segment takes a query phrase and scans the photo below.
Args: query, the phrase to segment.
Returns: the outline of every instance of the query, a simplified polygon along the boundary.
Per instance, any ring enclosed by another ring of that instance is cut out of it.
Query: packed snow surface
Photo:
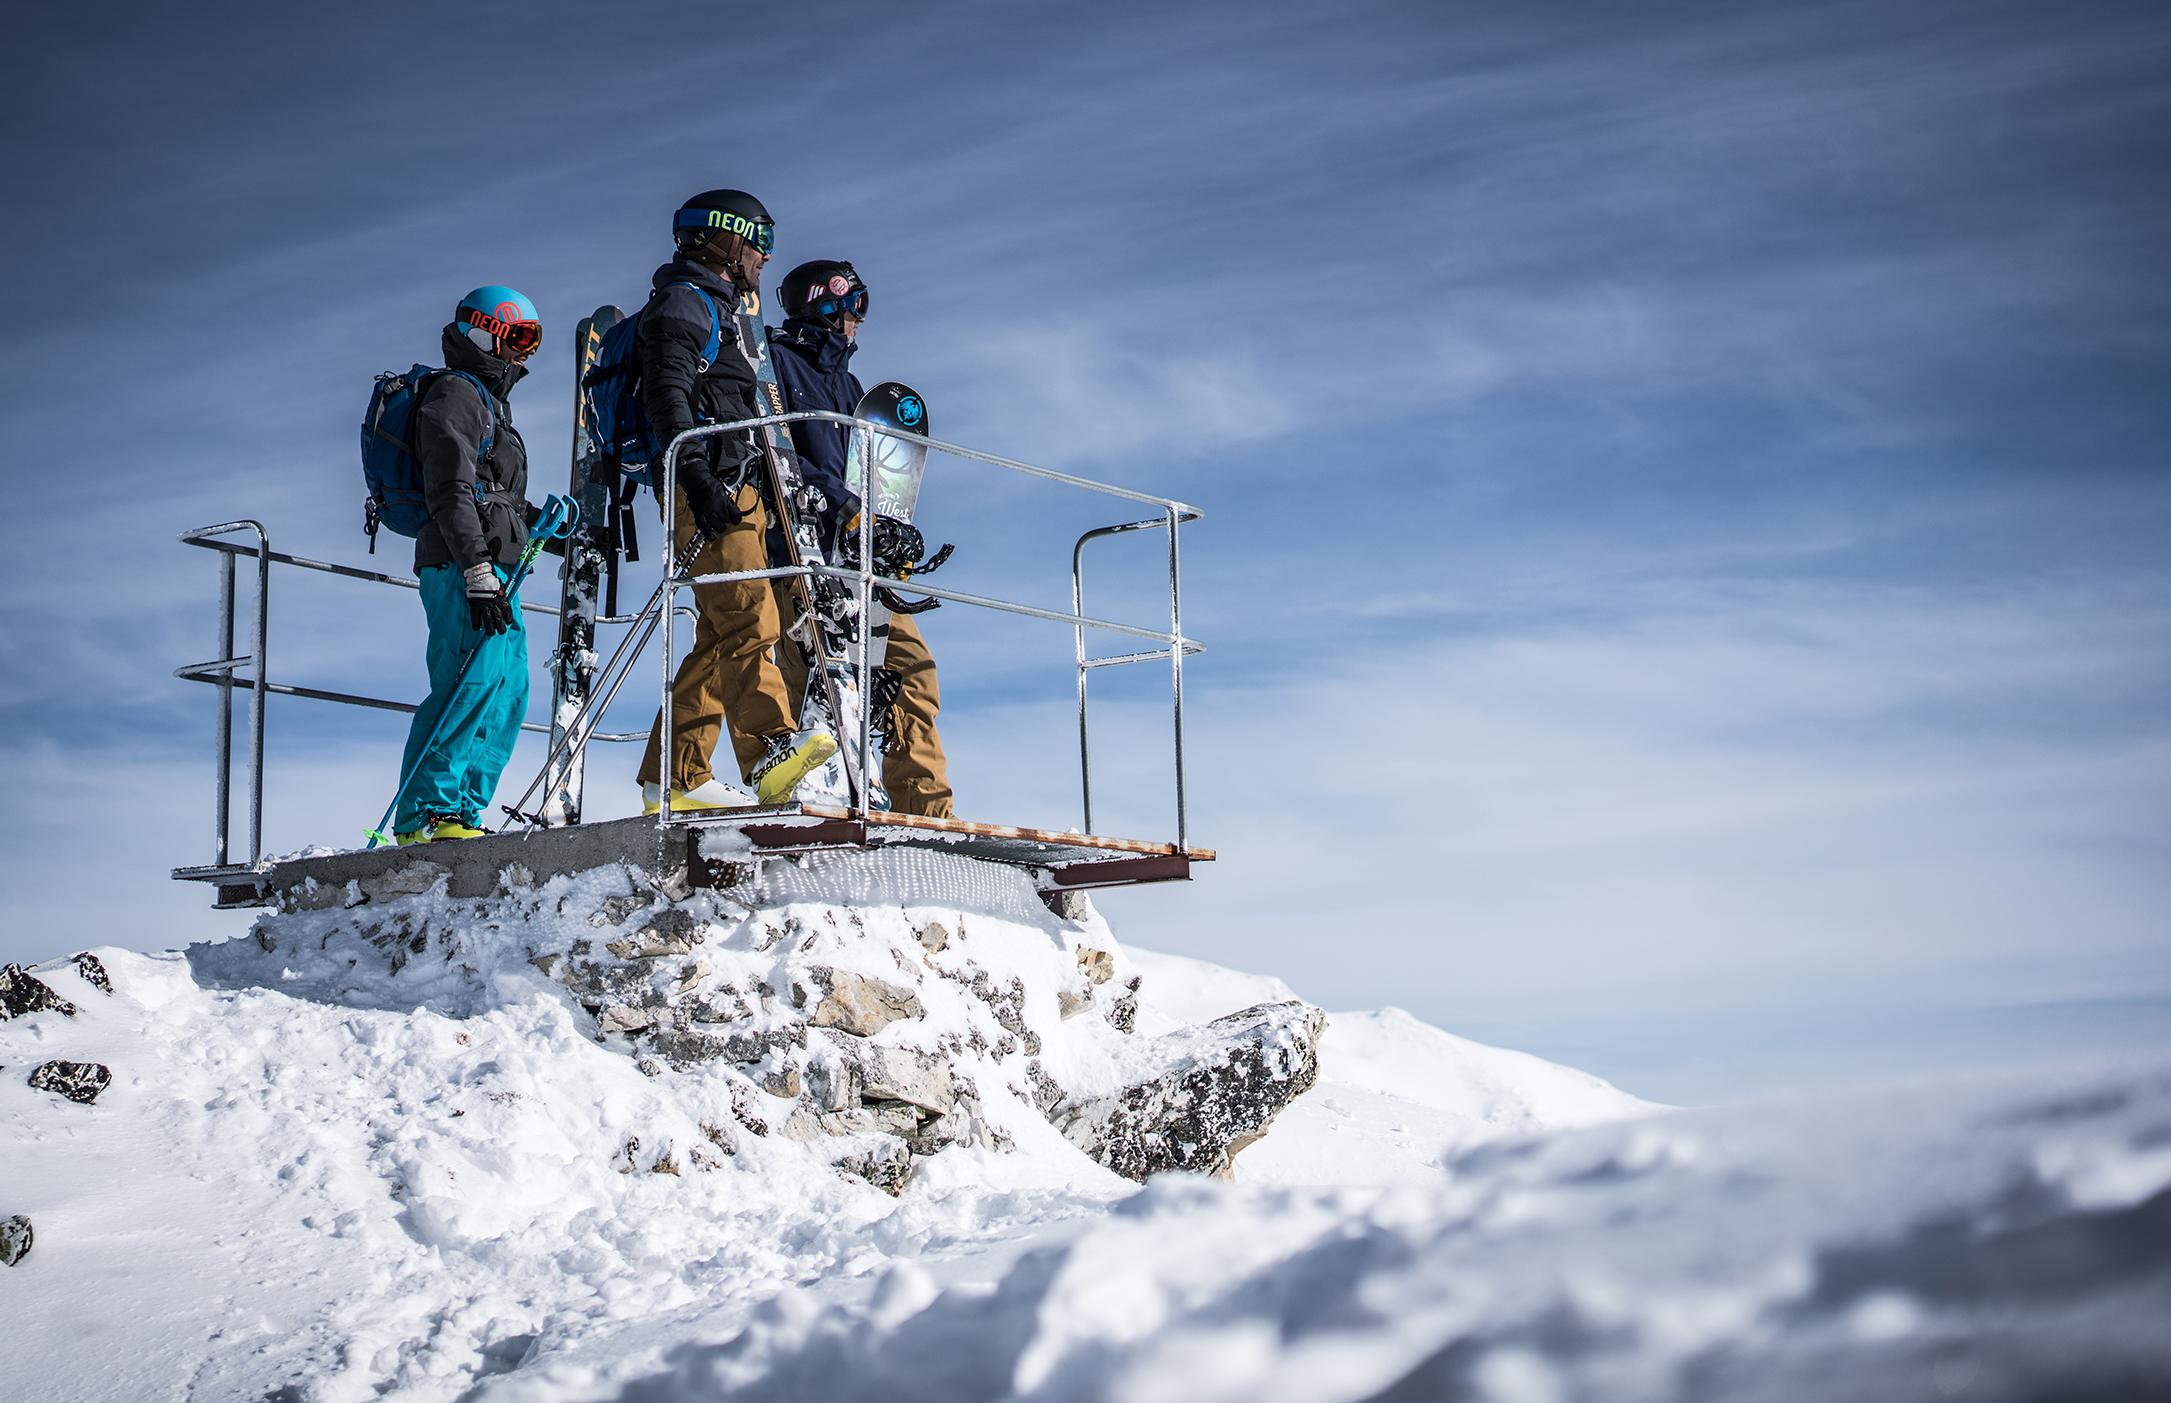
[[[1235,1183],[1166,1177],[1140,1189],[1046,1135],[1005,1154],[956,1147],[927,1159],[898,1199],[835,1172],[802,1144],[740,1133],[715,1168],[689,1163],[712,1108],[605,1043],[555,985],[508,970],[452,999],[380,983],[217,979],[218,951],[187,955],[101,951],[112,994],[58,961],[35,972],[79,1010],[0,1021],[0,1215],[31,1218],[37,1246],[0,1276],[0,1397],[49,1400],[843,1400],[1173,1400],[2149,1398],[2171,1384],[2171,1065],[1900,1090],[1717,1112],[1662,1112],[1572,1070],[1455,1039],[1398,1012],[1331,1016],[1318,1084],[1237,1160]],[[1145,977],[1141,1035],[1257,1003],[1274,982],[1130,951]],[[93,1105],[30,1089],[29,1069],[50,1059],[103,1062],[115,1079]],[[653,1172],[664,1143],[680,1147],[679,1173]]]

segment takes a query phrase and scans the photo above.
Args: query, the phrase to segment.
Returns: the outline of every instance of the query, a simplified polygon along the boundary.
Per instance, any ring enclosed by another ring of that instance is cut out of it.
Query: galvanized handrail
[[[1076,641],[1079,683],[1082,786],[1085,794],[1084,831],[1092,832],[1085,676],[1090,668],[1164,657],[1171,661],[1176,847],[1187,846],[1182,667],[1184,657],[1203,651],[1203,645],[1184,637],[1181,622],[1179,524],[1199,519],[1203,513],[1183,502],[1101,483],[832,411],[795,411],[694,427],[676,435],[663,454],[664,539],[675,542],[676,465],[683,446],[697,439],[802,421],[825,421],[847,426],[856,434],[879,434],[1035,478],[1161,507],[1162,517],[1088,531],[1073,548],[1073,609],[1068,613],[877,575],[872,571],[872,513],[860,513],[860,569],[848,569],[824,564],[714,574],[688,579],[665,578],[662,598],[672,601],[678,589],[697,584],[804,574],[837,578],[855,583],[859,597],[859,688],[862,699],[869,695],[872,590],[879,585],[1008,613],[1072,624]],[[1127,531],[1164,527],[1169,531],[1169,625],[1166,632],[1089,616],[1083,613],[1080,551],[1087,540]],[[661,703],[661,764],[669,769],[673,726],[671,690],[675,672],[675,640],[668,608],[663,623]],[[1165,647],[1115,658],[1088,660],[1082,638],[1089,627],[1163,643]],[[856,749],[858,770],[847,772],[855,809],[864,817],[868,810],[868,770],[872,760],[868,719],[862,706]],[[667,803],[658,812],[659,826],[697,821],[675,818]]]
[[[871,596],[876,587],[906,590],[948,601],[1072,625],[1076,641],[1085,832],[1092,828],[1085,676],[1090,669],[1166,657],[1171,660],[1175,763],[1176,844],[1186,845],[1182,659],[1204,649],[1181,633],[1179,525],[1202,514],[1184,503],[1094,481],[836,412],[800,411],[695,427],[676,436],[664,454],[663,490],[665,539],[675,541],[676,463],[683,445],[699,438],[809,420],[839,423],[862,435],[880,434],[1030,477],[1160,507],[1162,517],[1094,529],[1081,536],[1073,551],[1072,609],[1067,612],[882,576],[872,570],[872,513],[861,514],[860,569],[818,563],[666,579],[662,587],[662,749],[668,765],[673,719],[670,692],[675,666],[673,623],[680,614],[697,617],[697,610],[676,603],[677,590],[698,584],[822,575],[853,583],[860,600],[860,695],[866,696],[871,679]],[[272,551],[263,523],[242,519],[181,533],[180,541],[220,553],[222,572],[219,654],[215,659],[175,669],[175,676],[220,688],[215,872],[260,865],[265,768],[264,697],[272,693],[411,714],[420,708],[413,703],[268,680],[269,570],[273,563],[384,585],[419,590],[416,578]],[[1169,531],[1170,617],[1166,631],[1086,615],[1083,610],[1081,551],[1087,540],[1164,525]],[[248,863],[231,863],[232,692],[238,685],[251,694],[251,807]],[[236,560],[245,554],[256,557],[257,583],[253,650],[245,655],[234,652]],[[1087,657],[1083,637],[1089,627],[1163,644],[1159,648],[1102,658]],[[869,806],[864,778],[873,759],[868,718],[861,707],[855,806],[863,816]],[[577,743],[645,741],[649,732],[606,733],[590,731]],[[559,607],[521,600],[522,611],[561,618]],[[597,625],[639,624],[650,615],[600,616]],[[243,531],[255,534],[254,548],[217,538]],[[658,816],[660,825],[689,822],[663,805]],[[523,732],[549,733],[547,724],[522,722]]]
[[[247,529],[257,538],[257,603],[252,654],[240,658],[234,654],[236,549],[222,553],[220,642],[217,662],[184,672],[215,671],[216,676],[203,678],[220,686],[217,744],[218,786],[216,800],[215,864],[223,868],[230,863],[230,806],[232,725],[231,696],[236,668],[243,665],[253,666],[259,679],[265,675],[268,650],[268,597],[270,554],[268,531],[259,521],[242,519],[196,529],[179,537],[183,542],[220,548],[228,545],[211,539]],[[261,858],[264,775],[264,688],[251,686],[252,759],[250,801],[250,864]]]
[[[384,584],[411,590],[420,590],[417,577],[370,570],[307,558],[284,552],[272,551],[267,554],[271,562],[368,582]],[[184,542],[235,554],[257,554],[255,550],[228,542],[196,539],[197,533],[186,533],[181,538]],[[520,610],[554,617],[560,617],[563,611],[556,606],[523,600],[519,601]],[[597,625],[621,625],[636,622],[639,615],[599,616]]]
[[[1087,656],[1083,621],[1073,626],[1077,676],[1083,831],[1093,833],[1091,801],[1087,676],[1094,669],[1168,657],[1172,662],[1173,673],[1178,842],[1182,846],[1186,822],[1185,816],[1181,690],[1181,659],[1204,651],[1202,644],[1180,638],[1179,575],[1176,551],[1177,530],[1181,522],[1199,519],[1198,511],[1171,506],[1166,516],[1100,527],[1085,532],[1075,541],[1072,556],[1072,613],[1083,616],[1082,555],[1088,542],[1135,531],[1166,528],[1170,534],[1171,641],[1168,647],[1095,659]]]
[[[270,681],[267,663],[269,622],[268,591],[271,564],[283,564],[360,581],[419,590],[416,578],[311,559],[270,549],[267,529],[258,521],[242,519],[180,533],[180,542],[212,550],[221,556],[220,655],[215,659],[174,669],[176,678],[218,686],[220,692],[216,750],[217,779],[214,870],[256,865],[261,861],[265,747],[264,696],[283,695],[410,714],[420,710],[417,703]],[[232,780],[232,693],[238,686],[251,694],[249,861],[245,864],[232,863],[230,796]],[[258,561],[253,652],[239,655],[233,653],[236,621],[236,560],[247,555]],[[589,738],[617,744],[647,740],[648,731],[596,733]],[[521,610],[555,617],[562,613],[557,607],[519,600]],[[253,547],[218,538],[244,530],[257,538]],[[598,618],[598,625],[628,624],[638,615]],[[522,721],[522,732],[549,733],[548,724]]]

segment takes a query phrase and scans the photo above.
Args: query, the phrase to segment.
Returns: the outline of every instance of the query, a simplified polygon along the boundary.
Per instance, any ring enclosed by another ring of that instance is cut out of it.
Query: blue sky
[[[509,282],[543,308],[547,345],[514,402],[544,490],[566,454],[572,323],[595,304],[638,299],[679,199],[714,184],[754,189],[779,217],[779,259],[850,258],[875,290],[859,371],[922,388],[944,436],[1199,503],[1209,518],[1186,537],[1187,625],[1212,648],[1190,673],[1194,835],[1225,855],[1198,883],[1109,899],[1120,935],[1272,973],[1337,1008],[1394,1002],[1454,1030],[1577,1062],[1655,1098],[1711,1099],[1843,1079],[2163,1047],[2171,1018],[2171,574],[2167,576],[2171,21],[2157,5],[1188,6],[812,5],[767,11],[538,6],[119,8],[19,17],[6,55],[11,201],[0,239],[14,331],[0,351],[14,609],[0,629],[6,959],[107,942],[156,946],[238,928],[163,873],[208,858],[210,695],[169,675],[212,651],[213,562],[172,542],[189,525],[253,514],[286,550],[360,557],[353,427],[375,371],[430,356],[453,301],[474,284]],[[931,617],[964,811],[993,821],[1075,822],[1067,634],[950,609]],[[924,509],[958,587],[1060,602],[1068,540],[1105,508],[939,464]],[[274,703],[271,847],[355,840],[395,779],[398,720]],[[283,575],[276,584],[275,675],[396,694],[420,692],[420,617],[411,597]],[[1155,837],[1167,828],[1164,677],[1103,677],[1106,816]],[[1152,548],[1110,546],[1096,607],[1152,619]],[[596,808],[629,804],[631,753],[595,762]]]

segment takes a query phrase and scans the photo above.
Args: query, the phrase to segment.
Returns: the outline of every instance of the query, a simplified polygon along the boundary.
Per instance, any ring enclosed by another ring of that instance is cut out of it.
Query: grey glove
[[[471,626],[478,631],[491,636],[502,634],[514,626],[514,616],[511,604],[491,564],[486,561],[463,569]]]

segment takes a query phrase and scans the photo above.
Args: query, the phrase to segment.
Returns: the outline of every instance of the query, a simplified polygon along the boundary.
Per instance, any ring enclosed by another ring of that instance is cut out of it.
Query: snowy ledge
[[[1171,1169],[1227,1176],[1236,1153],[1262,1136],[1279,1110],[1313,1083],[1324,1014],[1297,1001],[1149,1039],[1134,1032],[1140,979],[1088,901],[1067,902],[1076,919],[1054,916],[1024,871],[938,851],[902,850],[755,858],[739,843],[718,850],[712,834],[703,851],[730,884],[695,888],[680,870],[654,874],[620,860],[540,881],[512,866],[488,896],[454,896],[448,876],[429,864],[394,867],[339,888],[308,885],[286,893],[286,910],[260,917],[250,940],[191,951],[198,974],[227,988],[261,987],[364,1008],[428,1007],[464,1017],[503,999],[553,997],[602,1045],[626,1053],[644,1073],[685,1080],[685,1094],[704,1106],[704,1142],[630,1156],[710,1167],[748,1135],[825,1145],[835,1164],[895,1193],[918,1159],[956,1147],[1012,1152],[1020,1135],[1052,1128],[1093,1160],[1133,1180]]]

